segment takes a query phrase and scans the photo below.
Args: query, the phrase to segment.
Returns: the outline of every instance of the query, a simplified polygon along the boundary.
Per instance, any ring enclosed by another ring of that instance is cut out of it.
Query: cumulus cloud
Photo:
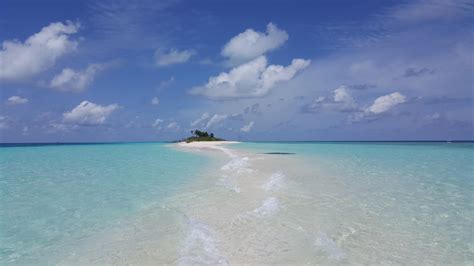
[[[250,132],[252,129],[255,123],[256,122],[252,121],[242,127],[240,130],[240,131],[245,132]]]
[[[153,97],[151,101],[152,106],[153,105],[157,105],[157,107],[160,103],[160,101],[158,97]]]
[[[159,119],[156,119],[152,125],[152,127],[157,129],[160,130],[162,129],[161,125],[164,121],[164,120],[157,118]]]
[[[280,29],[275,25],[269,22],[266,29],[266,33],[256,31],[252,29],[248,29],[234,37],[227,43],[226,43],[221,52],[222,56],[229,58],[231,63],[241,63],[255,58],[268,52],[276,49],[284,44],[288,39],[288,33]]]
[[[354,101],[353,97],[350,95],[345,86],[342,86],[334,90],[334,101],[337,102],[349,103],[353,103]]]
[[[321,96],[315,99],[310,103],[304,106],[304,110],[308,112],[314,112],[323,109],[333,111],[347,112],[354,111],[358,109],[357,105],[354,99],[346,86],[343,85],[334,90],[332,97],[325,97]]]
[[[19,96],[12,96],[7,99],[7,104],[10,105],[15,105],[28,103],[29,100],[27,98],[23,98]]]
[[[83,101],[77,106],[69,112],[63,113],[63,121],[67,123],[79,124],[84,125],[96,125],[103,124],[110,115],[120,107],[116,104],[114,104],[103,106],[87,101]]]
[[[172,122],[168,124],[166,128],[168,130],[179,130],[180,128],[179,124],[176,122]]]
[[[310,64],[310,60],[297,59],[293,59],[291,64],[285,67],[280,65],[268,65],[265,55],[260,57],[232,69],[228,72],[221,72],[218,76],[210,77],[208,83],[203,86],[193,88],[190,92],[191,94],[202,95],[211,99],[221,99],[247,97],[258,97],[266,95],[278,82],[291,80],[295,76],[297,72],[305,68]]]
[[[406,97],[400,93],[396,92],[376,98],[370,105],[366,106],[357,103],[354,98],[350,93],[348,87],[343,85],[334,90],[333,95],[330,97],[321,96],[316,98],[311,102],[303,106],[303,112],[309,112],[314,113],[322,111],[327,111],[349,113],[348,117],[348,122],[353,122],[372,121],[382,117],[382,114],[392,109],[396,106],[405,102],[406,102]]]
[[[205,121],[210,117],[209,113],[205,112],[207,113],[204,113],[197,119],[190,123],[190,126],[194,126],[193,127],[200,124],[201,123]]]
[[[229,116],[225,115],[216,114],[209,119],[209,120],[206,125],[206,128],[211,128],[211,127],[216,125],[225,120]]]
[[[64,24],[60,22],[53,23],[41,29],[41,31],[27,38],[23,43],[17,40],[8,40],[3,42],[0,52],[0,80],[14,81],[18,81],[26,79],[47,69],[54,65],[59,58],[72,51],[76,50],[78,42],[68,39],[70,35],[76,33],[80,26],[76,23],[68,22]]]
[[[406,96],[405,96],[398,92],[393,93],[376,98],[372,104],[368,107],[352,114],[349,118],[349,122],[353,122],[370,121],[375,120],[381,117],[385,113],[391,110],[396,106],[406,102]]]
[[[169,131],[176,131],[180,129],[180,125],[176,122],[171,122],[166,125],[164,125],[165,120],[158,118],[153,122],[151,126],[156,129],[158,130],[162,130],[163,129]]]
[[[402,103],[406,102],[406,97],[398,92],[393,93],[376,98],[373,103],[369,108],[368,106],[367,111],[372,113],[377,114],[385,112]]]
[[[66,68],[62,70],[62,72],[55,76],[51,81],[49,85],[52,88],[60,91],[69,92],[79,92],[84,91],[87,87],[91,85],[95,78],[98,73],[106,68],[106,64],[90,64],[86,69],[82,70],[74,70],[70,68]]]
[[[167,53],[160,49],[156,49],[154,57],[155,57],[155,62],[157,66],[165,66],[175,64],[183,63],[188,61],[192,56],[196,54],[197,53],[193,50],[184,50],[180,51],[175,49],[170,49]]]

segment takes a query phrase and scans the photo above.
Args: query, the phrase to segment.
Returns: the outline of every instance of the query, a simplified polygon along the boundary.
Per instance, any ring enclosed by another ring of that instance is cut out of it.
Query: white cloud
[[[288,34],[283,30],[279,29],[276,25],[269,23],[267,26],[266,33],[256,31],[252,29],[248,29],[234,37],[224,46],[221,52],[222,56],[228,57],[231,63],[241,63],[255,58],[279,47],[285,43],[288,39]]]
[[[207,128],[209,128],[213,126],[218,124],[224,120],[227,119],[228,116],[226,115],[222,115],[216,114],[207,122],[206,127]]]
[[[388,15],[400,23],[417,23],[428,22],[434,20],[439,20],[458,19],[467,16],[472,16],[474,11],[474,7],[471,0],[453,0],[449,1],[441,0],[418,0],[416,1],[410,1],[404,4],[399,5],[392,9]]]
[[[398,92],[393,93],[376,98],[370,106],[366,107],[361,106],[357,103],[349,92],[346,86],[341,86],[334,90],[334,95],[332,98],[326,97],[319,97],[315,99],[310,103],[302,107],[305,112],[316,112],[323,110],[351,113],[348,117],[348,121],[351,122],[372,121],[381,117],[380,115],[390,110],[396,106],[406,101],[406,97]]]
[[[94,81],[95,77],[98,73],[107,67],[103,64],[90,64],[86,69],[82,70],[74,70],[70,68],[66,68],[62,70],[62,72],[55,76],[51,81],[49,85],[52,88],[60,91],[71,92],[80,92],[84,90]]]
[[[338,88],[334,90],[334,94],[332,98],[326,97],[321,96],[315,99],[310,103],[304,106],[305,111],[314,112],[320,109],[324,109],[332,111],[337,111],[346,112],[358,110],[357,104],[352,96],[346,86],[343,85],[338,87]]]
[[[157,105],[157,107],[160,103],[160,101],[158,97],[153,97],[151,101],[152,106],[153,105]]]
[[[291,65],[286,67],[279,65],[271,65],[266,68],[262,73],[261,80],[262,84],[262,88],[269,89],[273,87],[277,82],[291,80],[299,70],[306,68],[310,64],[310,60],[298,59],[293,59]]]
[[[19,96],[12,96],[7,99],[7,104],[12,105],[23,104],[28,103],[29,100],[27,98],[23,98]]]
[[[161,49],[157,49],[155,52],[155,62],[157,66],[165,66],[175,64],[183,63],[189,60],[192,56],[196,54],[197,53],[193,50],[184,50],[180,51],[175,49],[170,49],[167,53],[162,51]]]
[[[103,124],[106,120],[113,112],[119,108],[118,104],[114,104],[103,106],[87,101],[83,101],[77,106],[69,112],[63,113],[63,121],[68,123],[72,123],[86,125],[96,125]]]
[[[437,120],[441,118],[441,115],[437,112],[431,115],[429,115],[426,117],[430,120]]]
[[[252,121],[250,122],[246,125],[243,126],[240,130],[240,131],[245,132],[250,132],[252,129],[255,123],[256,122]]]
[[[164,121],[164,120],[157,118],[159,119],[156,119],[152,125],[152,127],[153,127],[159,130],[162,129],[161,125]]]
[[[7,117],[3,116],[0,116],[0,129],[8,129],[9,127],[9,125]]]
[[[39,32],[29,37],[22,43],[17,40],[8,40],[3,42],[0,52],[0,80],[15,81],[20,81],[28,78],[45,70],[54,65],[59,58],[77,48],[78,42],[69,39],[69,35],[76,33],[81,25],[67,21],[66,25],[60,22],[51,24],[45,27]]]
[[[28,126],[24,126],[22,129],[22,135],[27,136],[25,135],[29,135],[29,127]]]
[[[395,92],[390,94],[378,97],[374,100],[373,104],[368,107],[364,109],[360,109],[359,111],[352,114],[348,117],[348,121],[351,122],[372,121],[382,117],[382,114],[392,109],[398,105],[406,102],[406,97],[398,92]]]
[[[174,83],[175,79],[174,76],[171,76],[168,80],[164,80],[159,83],[157,87],[157,90],[160,91],[170,86]]]
[[[168,124],[166,128],[166,129],[171,130],[179,130],[180,127],[178,123],[176,122],[172,122]]]
[[[297,72],[305,68],[310,64],[310,60],[297,59],[293,59],[291,65],[285,67],[280,65],[267,65],[267,60],[265,56],[260,57],[232,69],[228,72],[221,72],[218,76],[210,77],[208,83],[203,86],[193,88],[189,93],[202,95],[212,99],[238,98],[241,97],[258,97],[266,95],[274,86],[277,82],[290,80],[295,76]]]
[[[335,102],[339,102],[351,104],[355,103],[353,98],[349,93],[346,86],[341,86],[335,90],[334,91],[334,100]]]
[[[373,104],[369,107],[368,107],[366,111],[376,114],[379,114],[385,112],[402,103],[406,102],[406,97],[398,92],[395,92],[388,95],[382,96],[374,100]]]
[[[68,124],[58,123],[52,122],[47,125],[46,126],[46,133],[68,132],[75,130],[80,127],[78,125],[74,125]]]
[[[190,126],[194,126],[193,127],[205,121],[210,117],[209,113],[205,112],[207,113],[203,113],[200,118],[197,119],[190,123]]]

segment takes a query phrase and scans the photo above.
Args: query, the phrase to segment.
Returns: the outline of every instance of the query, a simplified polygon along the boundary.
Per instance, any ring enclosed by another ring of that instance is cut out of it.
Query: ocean
[[[49,264],[62,255],[66,248],[72,247],[86,237],[118,224],[147,206],[163,199],[164,197],[178,193],[180,186],[190,181],[208,161],[206,157],[177,151],[166,147],[165,143],[144,143],[124,144],[64,145],[1,147],[0,152],[0,264]]]
[[[153,264],[162,263],[187,265],[192,264],[321,264],[325,265],[350,264],[459,264],[469,265],[474,263],[474,196],[474,144],[469,142],[453,143],[431,142],[247,142],[203,147],[189,147],[166,143],[132,143],[65,145],[9,145],[0,147],[0,265],[17,265]]]

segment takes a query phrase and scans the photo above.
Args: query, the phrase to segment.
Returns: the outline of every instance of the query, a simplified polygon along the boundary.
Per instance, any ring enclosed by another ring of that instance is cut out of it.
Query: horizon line
[[[350,142],[381,143],[382,142],[394,142],[392,143],[401,142],[413,143],[416,142],[422,142],[453,143],[474,142],[474,139],[468,140],[453,140],[427,139],[425,140],[245,140],[247,141],[239,140],[225,140],[227,141],[250,142],[263,142],[292,142],[296,143],[311,142],[339,142],[341,143]],[[99,144],[115,144],[138,143],[175,143],[180,141],[160,140],[155,141],[107,141],[85,142],[0,142],[0,146],[19,145],[76,145]]]

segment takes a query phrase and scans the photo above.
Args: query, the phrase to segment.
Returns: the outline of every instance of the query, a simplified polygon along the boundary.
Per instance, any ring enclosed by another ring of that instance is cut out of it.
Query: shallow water
[[[157,143],[129,144],[0,148],[2,219],[0,223],[0,264],[65,264],[151,264],[162,263],[188,265],[193,264],[304,264],[472,264],[474,260],[473,224],[474,208],[472,192],[474,181],[474,145],[470,143],[450,144],[434,143],[244,143],[218,147],[213,150],[177,150],[172,146]],[[290,155],[264,154],[271,152],[295,153]]]
[[[200,167],[208,162],[206,157],[180,152],[169,148],[164,143],[146,143],[142,144],[62,145],[23,147],[0,147],[0,264],[12,263],[17,264],[49,264],[62,255],[65,249],[74,246],[86,237],[118,224],[139,211],[169,195],[175,194],[181,185],[189,181]]]
[[[300,224],[307,224],[302,227],[318,231],[317,241],[320,253],[326,253],[327,258],[323,262],[381,263],[424,264],[469,264],[473,262],[474,242],[473,228],[474,208],[474,143],[374,143],[242,143],[234,147],[258,153],[272,151],[296,153],[298,163],[291,163],[293,167],[287,167],[292,180],[302,185],[299,193],[307,197],[303,202],[291,201],[292,215],[299,218]],[[293,165],[298,165],[302,169],[294,169]]]

